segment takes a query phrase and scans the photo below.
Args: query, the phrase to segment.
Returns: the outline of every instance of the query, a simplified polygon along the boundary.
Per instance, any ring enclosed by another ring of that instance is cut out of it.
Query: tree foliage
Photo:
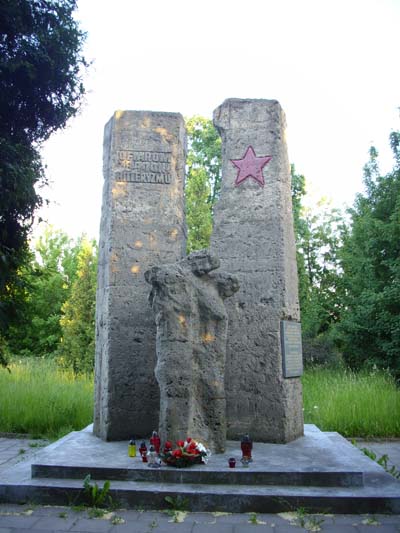
[[[4,332],[8,324],[13,321],[18,311],[18,301],[16,297],[20,289],[21,278],[18,272],[19,267],[29,259],[29,249],[26,241],[34,210],[40,205],[41,201],[35,190],[34,185],[43,177],[40,157],[35,149],[22,143],[13,143],[6,139],[0,137],[0,291],[0,331]]]
[[[35,210],[43,203],[37,187],[46,183],[39,150],[40,143],[47,139],[51,133],[65,126],[67,120],[77,112],[84,90],[81,78],[81,69],[87,65],[81,51],[85,36],[72,16],[76,7],[76,0],[0,0],[0,192],[0,302],[0,326],[4,331],[16,307],[12,296],[13,286],[20,278],[18,270],[28,255],[27,238]]]
[[[18,306],[18,319],[8,328],[6,340],[11,353],[18,356],[58,356],[58,361],[64,366],[71,367],[76,373],[92,371],[94,361],[94,322],[97,264],[97,246],[94,241],[90,241],[83,235],[75,241],[70,238],[62,231],[47,227],[41,237],[37,240],[29,261],[19,270],[24,290]]]
[[[189,170],[192,168],[203,168],[206,170],[210,187],[210,193],[207,202],[213,206],[218,198],[221,185],[221,139],[211,120],[199,116],[195,116],[186,120],[186,126],[188,134],[188,148],[187,163]]]
[[[306,181],[304,175],[296,173],[295,164],[291,164],[291,184],[292,206],[294,229],[296,244],[296,254],[299,288],[299,296],[300,302],[303,302],[307,297],[309,289],[309,279],[306,274],[306,267],[304,255],[301,246],[301,236],[305,235],[307,230],[305,222],[302,215],[304,208],[303,203],[306,192]]]
[[[297,234],[298,247],[301,259],[298,263],[298,270],[303,269],[300,296],[302,316],[302,325],[305,333],[311,337],[315,337],[328,331],[332,324],[340,320],[341,302],[341,281],[339,259],[339,252],[341,247],[342,233],[344,229],[343,217],[338,209],[332,208],[326,199],[322,198],[318,202],[315,209],[303,208],[300,230]]]
[[[29,263],[25,264],[20,270],[21,285],[23,286],[23,296],[19,299],[17,319],[10,325],[7,335],[8,344],[12,353],[21,356],[44,356],[54,354],[57,349],[62,334],[60,325],[61,309],[63,304],[70,294],[72,284],[76,276],[77,264],[77,256],[80,249],[80,243],[74,244],[66,234],[48,227],[37,241]]]
[[[71,288],[71,292],[69,297],[62,306],[62,316],[60,320],[62,331],[62,336],[58,352],[60,356],[59,361],[65,366],[72,368],[75,373],[93,372],[94,364],[95,342],[95,306],[97,263],[97,244],[84,239],[81,244],[77,259],[77,269],[76,276]]]
[[[186,217],[188,228],[187,251],[189,252],[208,247],[211,238],[213,209],[218,198],[221,182],[221,140],[211,120],[198,116],[185,120],[188,136],[187,172],[185,192],[186,198]]]
[[[346,360],[352,367],[359,367],[366,364],[391,369],[396,376],[400,377],[400,190],[400,132],[393,132],[390,137],[394,158],[394,169],[385,176],[380,175],[377,159],[378,154],[375,148],[370,149],[370,160],[364,170],[365,193],[358,195],[351,211],[351,228],[345,239],[342,254],[343,280],[345,291],[345,308],[337,331],[338,339]]]
[[[207,201],[210,195],[210,185],[207,173],[204,168],[190,168],[185,189],[186,201],[186,220],[188,228],[187,245],[187,253],[209,247],[212,229],[212,216],[211,205]]]
[[[313,208],[305,206],[303,202],[306,195],[306,181],[304,175],[297,174],[293,164],[291,168],[292,186],[292,203],[295,235],[296,241],[296,252],[299,287],[299,294],[303,339],[303,354],[306,362],[337,362],[338,356],[333,340],[330,335],[332,326],[339,320],[342,305],[341,294],[342,290],[339,259],[339,255],[342,239],[342,233],[345,227],[342,215],[339,210],[332,208],[327,200],[322,197]]]
[[[0,43],[0,74],[0,130],[2,137],[29,143],[40,142],[48,138],[51,133],[64,126],[69,118],[75,114],[84,90],[81,79],[81,66],[87,64],[81,54],[84,36],[73,16],[76,5],[76,0],[9,0],[1,2],[0,9],[2,28]]]

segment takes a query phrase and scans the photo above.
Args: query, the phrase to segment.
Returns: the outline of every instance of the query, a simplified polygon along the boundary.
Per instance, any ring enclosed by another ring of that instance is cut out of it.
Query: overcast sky
[[[98,239],[102,183],[102,142],[104,125],[116,109],[173,111],[188,116],[199,114],[211,118],[213,110],[228,97],[279,99],[287,117],[289,158],[306,177],[309,191],[315,196],[329,196],[338,207],[353,203],[355,193],[362,190],[362,168],[366,161],[371,143],[375,144],[382,156],[383,170],[389,170],[391,163],[388,137],[391,130],[399,128],[400,78],[398,37],[400,33],[400,0],[198,0],[79,0],[77,16],[88,36],[85,48],[86,58],[94,61],[85,77],[86,101],[79,116],[71,120],[67,128],[51,137],[42,150],[52,186],[43,193],[52,203],[40,213],[48,222],[74,236],[83,232]]]

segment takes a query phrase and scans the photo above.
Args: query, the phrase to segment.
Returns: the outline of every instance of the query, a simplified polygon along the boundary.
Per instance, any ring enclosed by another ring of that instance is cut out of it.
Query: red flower
[[[192,442],[192,438],[188,437],[187,437],[186,441],[188,444]]]
[[[193,441],[192,441],[187,448],[187,451],[191,453],[193,453],[193,452],[196,448],[197,444]]]
[[[173,446],[171,441],[166,441],[164,447],[166,449],[172,449],[172,445]]]
[[[182,457],[183,454],[181,449],[177,449],[172,452],[172,455],[177,458],[180,457]]]
[[[184,441],[180,440],[178,441],[177,442],[177,446],[181,448],[185,447],[184,446]]]

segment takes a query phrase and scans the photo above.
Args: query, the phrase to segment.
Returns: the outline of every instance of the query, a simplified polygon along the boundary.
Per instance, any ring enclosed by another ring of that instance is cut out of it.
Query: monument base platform
[[[26,501],[43,504],[74,505],[84,502],[83,480],[88,474],[101,486],[106,479],[111,481],[110,495],[119,506],[131,508],[161,509],[170,507],[165,496],[185,498],[191,511],[260,512],[266,513],[297,510],[300,506],[311,512],[355,513],[400,513],[400,483],[337,433],[321,431],[313,425],[306,425],[304,436],[288,444],[275,444],[255,443],[253,449],[253,461],[246,469],[240,462],[240,447],[238,442],[227,442],[227,453],[211,456],[207,465],[197,465],[190,468],[180,469],[164,466],[158,469],[151,469],[138,458],[127,457],[127,442],[105,442],[93,435],[91,426],[79,432],[73,432],[42,450],[32,460],[19,463],[5,472],[0,481],[0,502],[18,503]],[[229,457],[236,457],[236,469],[228,468]]]

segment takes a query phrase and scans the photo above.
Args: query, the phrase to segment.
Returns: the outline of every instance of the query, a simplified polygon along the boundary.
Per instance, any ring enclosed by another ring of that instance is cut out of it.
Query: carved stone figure
[[[160,389],[160,433],[162,440],[168,439],[174,441],[190,436],[203,442],[215,453],[223,452],[226,438],[226,407],[224,381],[227,334],[227,316],[223,300],[233,295],[239,288],[237,277],[221,272],[213,273],[220,265],[219,259],[203,250],[191,254],[177,263],[153,267],[145,273],[146,281],[153,286],[149,298],[155,317],[157,330],[156,343],[157,361],[155,373]]]

